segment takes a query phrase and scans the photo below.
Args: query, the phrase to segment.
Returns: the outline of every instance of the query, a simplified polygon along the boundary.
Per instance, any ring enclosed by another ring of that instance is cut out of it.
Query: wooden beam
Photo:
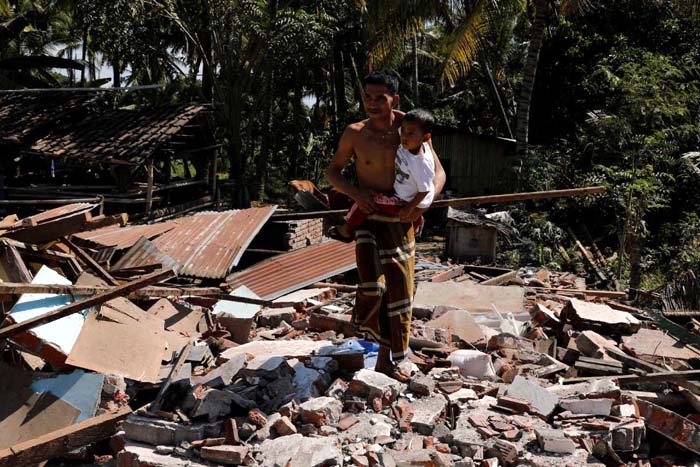
[[[45,243],[80,232],[87,231],[118,224],[123,225],[127,224],[128,217],[125,213],[112,216],[100,216],[94,217],[88,212],[83,212],[77,214],[71,215],[47,222],[31,227],[18,229],[11,232],[7,232],[5,236],[22,242],[33,243]]]
[[[531,200],[593,195],[605,191],[605,187],[598,186],[573,189],[542,191],[473,197],[446,199],[433,202],[429,209],[442,208],[450,206],[462,206],[488,204],[503,204]],[[346,214],[347,210],[334,210],[294,213],[282,213],[271,216],[270,220],[276,221],[289,220],[295,220],[315,218],[322,218],[334,216],[341,216]]]
[[[431,282],[444,282],[450,280],[459,276],[463,274],[464,270],[464,266],[457,266],[445,271],[439,272],[431,277]]]
[[[6,243],[4,244],[0,244],[0,262],[3,266],[8,277],[11,281],[24,282],[28,283],[32,281],[33,277],[15,246]]]
[[[517,277],[517,271],[511,271],[489,279],[480,283],[480,285],[487,285],[496,286],[501,285]]]
[[[113,289],[113,287],[107,286],[93,286],[49,284],[16,283],[6,282],[0,284],[0,295],[15,295],[27,293],[41,293],[80,296],[80,295],[87,296],[99,294]],[[152,286],[140,289],[129,294],[130,297],[153,297],[184,296],[211,296],[215,297],[222,294],[221,288],[211,287],[196,288],[192,287],[184,288],[157,286]]]
[[[103,268],[88,254],[78,246],[74,244],[71,240],[65,237],[62,241],[70,250],[94,272],[102,279],[106,281],[108,285],[118,286],[119,282],[113,277]]]
[[[627,292],[617,291],[596,290],[584,289],[569,289],[546,287],[530,287],[532,286],[526,288],[532,289],[538,291],[558,293],[573,294],[582,294],[592,296],[602,297],[619,298],[627,298]]]
[[[181,351],[174,364],[171,368],[170,372],[166,380],[162,385],[156,397],[149,407],[149,412],[154,413],[159,412],[165,395],[173,380],[177,376],[186,360],[192,347],[192,342],[190,341]]]
[[[603,379],[616,381],[621,384],[638,383],[659,382],[680,380],[683,381],[696,379],[700,378],[700,370],[686,370],[684,371],[674,371],[653,373],[649,373],[645,375],[635,375],[605,376],[579,377],[564,379],[561,384],[570,384],[583,382],[596,381]]]
[[[35,465],[44,461],[58,457],[73,450],[108,438],[117,431],[117,424],[133,411],[127,406],[115,412],[103,414],[18,444],[0,451],[0,467],[10,467]]]
[[[99,305],[116,297],[123,296],[149,285],[174,277],[176,273],[172,270],[164,270],[148,275],[136,280],[93,296],[81,301],[69,304],[47,313],[43,314],[20,323],[13,324],[0,329],[0,340],[11,337],[15,335],[43,324],[54,321],[93,306]]]
[[[599,186],[571,189],[530,192],[507,194],[460,198],[439,200],[432,203],[430,209],[451,206],[461,206],[487,204],[503,204],[530,200],[545,199],[549,199],[565,197],[586,196],[601,193],[605,191],[605,187]]]
[[[152,159],[147,163],[146,171],[147,169],[147,185],[146,198],[145,215],[147,219],[151,214],[154,188],[154,163]]]

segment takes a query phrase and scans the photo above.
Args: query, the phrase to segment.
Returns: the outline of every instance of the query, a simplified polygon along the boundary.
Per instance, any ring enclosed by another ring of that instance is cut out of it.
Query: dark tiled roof
[[[98,94],[92,93],[57,92],[35,93],[19,93],[0,93],[0,141],[5,140],[17,143],[31,143],[33,138],[44,136],[47,132],[59,125],[81,119],[98,106]]]
[[[76,123],[70,124],[38,140],[31,148],[31,152],[53,157],[74,159],[84,163],[99,163],[139,165],[149,158],[164,144],[169,141],[205,109],[200,104],[191,106],[165,106],[144,110],[130,110],[124,109],[114,110],[92,116]]]

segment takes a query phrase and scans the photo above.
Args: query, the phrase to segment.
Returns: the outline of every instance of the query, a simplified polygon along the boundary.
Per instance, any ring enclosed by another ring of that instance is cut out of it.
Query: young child
[[[397,216],[402,220],[411,218],[416,209],[429,207],[433,201],[434,193],[433,179],[435,174],[434,159],[430,146],[427,142],[430,138],[434,119],[431,113],[422,109],[416,109],[409,112],[404,116],[400,130],[401,144],[397,150],[395,158],[395,168],[394,195],[390,196],[379,194],[374,194],[374,200],[382,213]],[[353,241],[355,229],[366,220],[367,214],[358,209],[354,203],[347,215],[345,224],[331,227],[328,232],[329,237],[348,243]],[[422,216],[413,224],[417,235],[420,231],[423,224]]]

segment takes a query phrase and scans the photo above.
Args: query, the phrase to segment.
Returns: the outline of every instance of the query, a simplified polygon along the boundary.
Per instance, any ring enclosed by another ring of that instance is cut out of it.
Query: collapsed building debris
[[[242,260],[257,233],[276,216],[274,207],[198,214],[145,226],[91,223],[92,204],[64,206],[22,220],[12,215],[0,224],[0,296],[6,309],[0,329],[3,357],[0,367],[0,466],[34,465],[49,460],[124,467],[242,465],[285,466],[413,466],[696,465],[700,451],[699,350],[655,323],[654,316],[625,302],[625,292],[589,289],[584,279],[571,273],[507,269],[439,260],[443,246],[419,248],[409,358],[400,367],[411,378],[402,382],[374,370],[379,346],[358,335],[350,319],[355,297],[354,246],[328,240],[251,264]]]

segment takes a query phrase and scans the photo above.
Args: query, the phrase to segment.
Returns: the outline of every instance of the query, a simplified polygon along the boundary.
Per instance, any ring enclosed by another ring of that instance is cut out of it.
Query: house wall
[[[514,173],[511,167],[514,161],[515,141],[510,139],[481,136],[465,132],[451,131],[442,133],[438,131],[433,135],[433,145],[447,173],[447,181],[445,190],[451,190],[454,194],[465,195],[483,195],[505,193],[510,192],[514,186]]]

